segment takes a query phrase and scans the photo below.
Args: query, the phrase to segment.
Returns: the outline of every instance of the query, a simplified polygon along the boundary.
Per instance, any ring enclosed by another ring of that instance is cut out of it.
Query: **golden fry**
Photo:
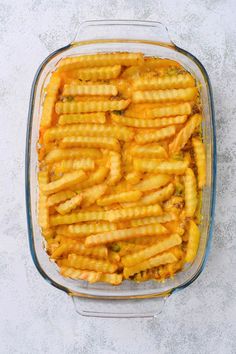
[[[79,148],[77,149],[70,150],[64,149],[54,149],[49,152],[46,156],[45,158],[45,162],[49,164],[57,162],[62,160],[69,159],[86,158],[97,159],[102,157],[102,153],[99,150],[95,149],[83,148]]]
[[[144,179],[139,183],[134,186],[135,191],[136,190],[143,191],[147,191],[160,188],[160,187],[164,186],[171,181],[171,177],[169,175],[159,174],[155,176],[151,176]]]
[[[113,194],[104,197],[96,201],[99,206],[104,206],[116,203],[129,202],[131,202],[139,200],[142,195],[142,192],[138,191],[129,191],[121,193]]]
[[[205,149],[204,145],[201,140],[196,138],[192,138],[192,143],[193,145],[195,158],[197,167],[198,175],[198,188],[201,189],[205,186],[206,182],[206,158]]]
[[[77,195],[75,196],[61,204],[60,204],[56,207],[55,208],[59,214],[64,215],[68,213],[72,210],[79,206],[81,203],[82,199],[82,195]]]
[[[129,104],[131,100],[107,100],[105,101],[88,101],[82,102],[84,101],[78,102],[57,102],[55,106],[56,112],[58,114],[67,114],[93,112],[103,112],[117,110],[122,110],[126,108]]]
[[[45,185],[42,185],[42,191],[47,195],[55,193],[72,186],[79,182],[80,182],[86,179],[86,174],[82,171],[75,171],[77,172],[68,173],[66,174],[62,177],[55,181],[49,183]]]
[[[61,115],[58,120],[58,124],[60,125],[73,124],[77,124],[81,123],[88,124],[92,123],[103,124],[106,122],[106,117],[104,112],[97,112],[95,113],[89,113],[73,114],[69,114]]]
[[[187,115],[183,115],[169,118],[165,117],[157,119],[145,119],[135,118],[124,116],[120,116],[115,114],[111,114],[111,119],[116,123],[132,127],[141,128],[160,128],[176,124],[184,124],[187,119]]]
[[[66,85],[64,86],[63,95],[66,96],[86,95],[91,95],[112,96],[116,96],[118,92],[116,86],[112,85],[105,84],[93,85],[89,85],[83,84],[85,85]]]
[[[196,256],[199,244],[200,238],[200,232],[196,224],[195,224],[193,220],[190,220],[189,222],[188,235],[188,241],[186,254],[185,258],[185,262],[193,262]]]
[[[134,81],[134,82],[133,86],[135,90],[155,90],[162,89],[160,90],[166,89],[194,87],[195,85],[195,81],[193,77],[189,74],[188,73],[186,74],[160,77],[146,78],[140,78]]]
[[[85,159],[71,160],[63,160],[59,162],[53,164],[51,168],[56,174],[61,173],[70,172],[74,170],[78,170],[82,169],[85,171],[89,170],[93,170],[95,168],[95,164],[93,160],[90,158],[83,158]]]
[[[64,148],[79,147],[98,148],[111,149],[109,150],[119,151],[120,149],[119,141],[117,139],[110,137],[96,137],[87,136],[89,137],[83,136],[75,136],[77,137],[70,136],[72,137],[67,137],[63,138],[60,144],[61,147]]]
[[[153,159],[152,160],[144,159],[134,159],[134,169],[138,171],[154,173],[172,174],[181,175],[179,174],[184,174],[189,164],[185,161],[169,160],[165,161],[161,161]]]
[[[144,133],[139,133],[136,135],[135,136],[135,141],[139,144],[144,144],[153,142],[157,142],[173,136],[176,132],[176,127],[174,126],[169,126],[155,131]]]
[[[68,76],[71,78],[82,80],[92,80],[90,81],[105,80],[114,79],[118,77],[121,71],[121,66],[119,65],[115,65],[113,66],[107,66],[91,68],[85,68],[74,70],[69,71]]]
[[[138,146],[140,145],[135,145],[130,151],[131,155],[138,157],[145,158],[167,158],[168,156],[166,150],[162,146],[155,144],[148,144],[150,145]]]
[[[197,88],[191,88],[179,89],[161,90],[139,91],[135,91],[132,96],[132,100],[134,103],[155,102],[161,103],[164,102],[168,102],[187,101],[191,101],[195,99],[198,93]]]
[[[185,212],[187,217],[192,217],[194,214],[197,207],[198,200],[197,195],[196,179],[193,171],[191,170],[193,169],[188,168],[186,171],[184,180],[185,192]]]

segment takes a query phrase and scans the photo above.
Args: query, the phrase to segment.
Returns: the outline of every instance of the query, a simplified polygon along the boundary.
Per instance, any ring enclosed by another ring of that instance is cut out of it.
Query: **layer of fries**
[[[198,85],[194,77],[174,60],[146,57],[141,53],[116,52],[81,56],[61,59],[46,88],[42,109],[38,147],[39,166],[38,179],[39,190],[38,199],[38,220],[50,259],[55,262],[62,276],[90,282],[106,282],[113,285],[120,285],[124,280],[143,281],[152,280],[163,281],[182,269],[185,263],[193,262],[197,254],[200,237],[199,227],[200,219],[201,192],[206,184],[206,157],[201,132],[201,103]]]

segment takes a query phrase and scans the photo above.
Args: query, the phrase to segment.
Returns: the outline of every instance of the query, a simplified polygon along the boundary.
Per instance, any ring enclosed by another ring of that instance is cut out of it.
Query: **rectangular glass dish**
[[[162,297],[172,294],[175,290],[184,288],[192,283],[203,270],[209,250],[213,224],[216,175],[216,149],[214,119],[214,107],[210,82],[206,71],[200,62],[192,55],[186,51],[176,46],[170,41],[167,31],[164,26],[159,23],[150,21],[109,21],[88,21],[80,25],[75,41],[49,55],[40,66],[36,74],[32,87],[29,110],[26,149],[26,199],[28,230],[31,254],[36,267],[42,276],[49,282],[56,287],[75,297],[80,297],[99,300],[104,299],[106,307],[113,300],[131,300],[121,303],[125,310],[119,310],[116,303],[116,313],[120,313],[116,317],[131,317],[150,314],[154,315],[156,311],[154,302],[154,310],[148,312],[144,309],[135,311],[138,306],[135,302],[132,311],[127,311],[127,306],[135,299],[142,299]],[[37,170],[38,158],[36,149],[38,138],[42,104],[44,93],[43,89],[48,81],[50,74],[61,59],[69,56],[99,53],[105,52],[142,52],[146,56],[153,56],[172,59],[178,62],[195,77],[199,84],[202,104],[203,121],[202,125],[203,139],[206,149],[207,172],[206,186],[203,190],[202,203],[202,212],[203,217],[200,227],[201,237],[197,256],[193,264],[186,265],[184,269],[175,275],[174,279],[168,279],[163,283],[152,281],[140,283],[125,281],[120,286],[113,286],[102,283],[88,284],[87,282],[65,278],[59,274],[56,265],[51,262],[44,248],[42,235],[37,220],[37,203],[38,193]],[[103,311],[78,311],[86,315],[104,315]],[[110,311],[110,317],[115,317],[114,312]],[[89,302],[89,309],[93,307]]]

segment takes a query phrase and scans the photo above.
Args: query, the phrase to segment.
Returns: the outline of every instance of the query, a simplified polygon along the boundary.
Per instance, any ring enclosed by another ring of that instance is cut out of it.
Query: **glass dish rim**
[[[42,268],[38,260],[36,250],[34,246],[33,228],[31,214],[30,167],[30,158],[31,136],[33,116],[34,100],[37,83],[41,73],[45,66],[52,58],[74,46],[95,43],[124,42],[137,42],[145,44],[154,44],[159,46],[163,45],[158,41],[139,40],[123,39],[107,40],[91,40],[87,41],[73,42],[63,47],[56,50],[48,55],[39,66],[34,77],[31,90],[28,113],[26,138],[25,159],[25,192],[26,212],[28,236],[31,256],[35,266],[40,274],[48,283],[70,295],[88,298],[101,299],[113,299],[122,300],[135,298],[136,299],[157,297],[161,297],[169,295],[190,285],[197,279],[204,269],[209,253],[213,235],[214,217],[215,210],[216,188],[217,160],[216,138],[215,125],[215,114],[212,89],[210,80],[206,70],[202,63],[193,55],[189,52],[172,43],[168,44],[164,43],[163,46],[167,46],[189,57],[199,68],[207,84],[210,101],[210,109],[212,121],[212,149],[213,153],[212,170],[211,200],[210,209],[210,222],[207,241],[206,248],[202,262],[197,271],[191,278],[179,286],[171,288],[169,291],[160,293],[154,293],[146,295],[122,296],[109,296],[90,295],[72,291],[67,287],[61,285],[52,279],[50,277]]]

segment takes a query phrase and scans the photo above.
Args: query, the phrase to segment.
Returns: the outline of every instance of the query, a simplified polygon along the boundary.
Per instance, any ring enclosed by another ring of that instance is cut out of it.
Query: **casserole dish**
[[[216,164],[216,152],[214,118],[214,110],[212,94],[209,78],[203,66],[196,58],[186,51],[176,46],[170,41],[167,31],[163,25],[157,22],[147,21],[89,21],[81,24],[75,41],[49,55],[40,66],[36,74],[32,87],[29,110],[27,138],[26,145],[26,199],[28,230],[31,254],[36,267],[40,273],[48,282],[72,296],[79,314],[90,316],[115,317],[153,317],[159,312],[164,298],[178,290],[182,289],[191,284],[199,275],[204,267],[209,249],[212,236],[215,196]],[[44,249],[40,228],[37,221],[37,198],[38,194],[37,177],[37,145],[44,88],[47,83],[50,74],[61,59],[69,56],[116,51],[141,52],[145,55],[171,59],[177,61],[193,74],[201,87],[200,92],[203,105],[203,115],[202,132],[206,150],[207,169],[206,174],[206,186],[203,192],[201,213],[203,217],[200,227],[201,237],[197,256],[193,264],[187,266],[172,279],[168,279],[163,283],[152,281],[138,284],[133,282],[127,281],[116,287],[101,283],[89,284],[82,281],[76,281],[62,277],[58,272],[55,265],[49,259]]]

